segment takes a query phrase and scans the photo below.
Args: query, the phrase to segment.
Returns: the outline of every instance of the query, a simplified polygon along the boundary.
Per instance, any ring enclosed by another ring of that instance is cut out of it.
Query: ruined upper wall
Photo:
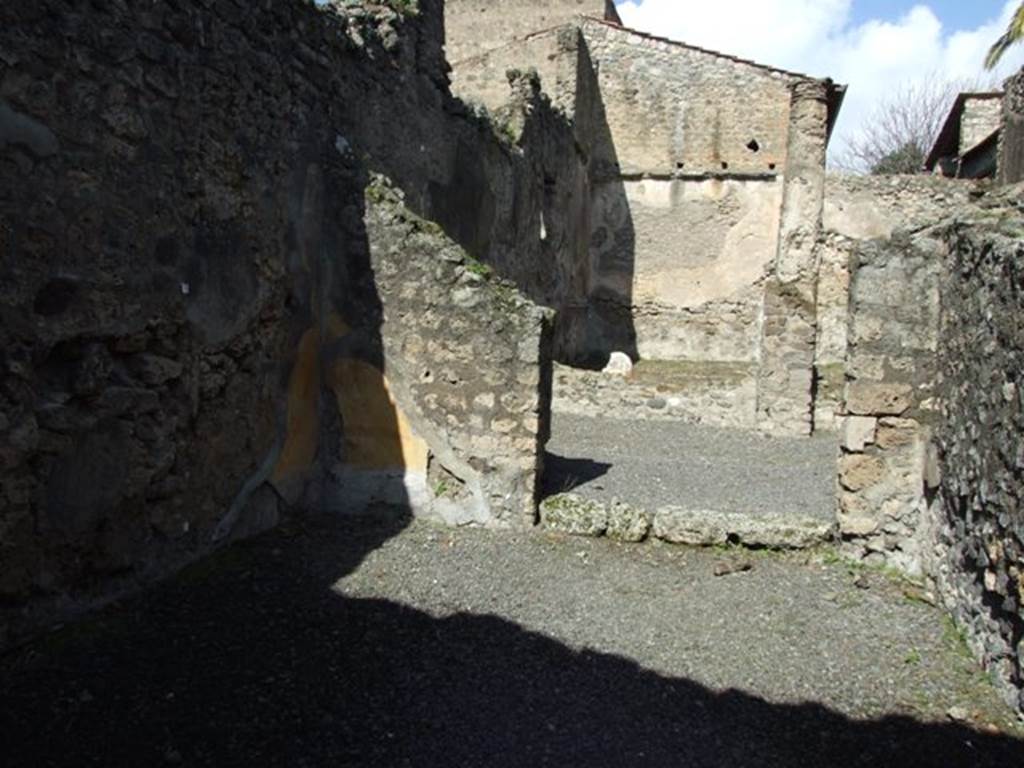
[[[498,48],[514,40],[572,22],[582,14],[619,22],[613,0],[445,0],[447,58],[450,62],[457,63]]]
[[[649,174],[657,175],[718,173],[761,174],[782,173],[786,160],[792,85],[799,79],[784,73],[588,19],[583,24],[584,35],[598,80],[610,144],[595,147],[600,173]]]
[[[543,90],[568,117],[575,117],[580,74],[581,42],[579,30],[575,25],[569,24],[542,32],[494,49],[458,64],[452,70],[452,91],[472,105],[481,104],[493,113],[499,110],[512,98],[508,76],[508,71],[529,68],[537,71]]]
[[[951,210],[968,203],[977,194],[978,186],[975,181],[938,178],[927,175],[867,176],[836,173],[830,173],[827,179],[823,229],[826,234],[864,240],[889,237],[897,230],[918,228],[933,224],[948,216]]]

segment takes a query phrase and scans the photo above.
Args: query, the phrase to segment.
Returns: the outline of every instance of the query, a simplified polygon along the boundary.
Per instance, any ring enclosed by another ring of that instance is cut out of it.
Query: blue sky
[[[913,2],[906,0],[856,0],[853,4],[852,13],[854,23],[862,23],[871,19],[883,19],[894,20],[906,14],[914,5],[923,4],[930,5],[944,25],[952,29],[962,30],[976,28],[981,22],[999,15],[1003,5],[1003,0],[934,0],[925,3]]]

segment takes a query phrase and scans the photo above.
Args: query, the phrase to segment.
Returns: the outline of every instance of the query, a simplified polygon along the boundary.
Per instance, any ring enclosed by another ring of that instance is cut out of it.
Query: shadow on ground
[[[546,498],[550,496],[571,491],[587,483],[605,476],[611,468],[612,464],[584,458],[570,458],[547,452],[544,459],[543,496]]]
[[[715,692],[689,680],[658,676],[623,658],[572,648],[494,616],[461,614],[441,619],[390,601],[346,598],[330,586],[407,523],[398,518],[387,524],[308,522],[301,527],[286,527],[229,550],[160,587],[7,657],[0,662],[0,734],[6,765],[205,766],[630,766],[1008,766],[1021,764],[1024,744],[1008,737],[982,734],[956,724],[925,724],[902,716],[858,723],[817,704],[777,705],[738,691]]]

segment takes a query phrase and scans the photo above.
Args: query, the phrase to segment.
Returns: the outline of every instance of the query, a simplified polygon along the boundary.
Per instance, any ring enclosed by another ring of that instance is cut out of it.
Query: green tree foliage
[[[870,168],[870,173],[874,175],[918,174],[923,167],[926,159],[925,153],[920,144],[912,141],[882,157]]]

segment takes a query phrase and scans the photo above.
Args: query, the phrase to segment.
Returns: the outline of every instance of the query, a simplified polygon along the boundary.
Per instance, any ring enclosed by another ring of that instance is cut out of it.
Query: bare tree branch
[[[910,174],[922,172],[924,161],[938,136],[958,94],[962,92],[991,89],[995,84],[976,80],[946,80],[935,73],[920,81],[902,84],[877,105],[863,125],[859,134],[847,140],[836,156],[835,163],[841,169],[857,173]]]

